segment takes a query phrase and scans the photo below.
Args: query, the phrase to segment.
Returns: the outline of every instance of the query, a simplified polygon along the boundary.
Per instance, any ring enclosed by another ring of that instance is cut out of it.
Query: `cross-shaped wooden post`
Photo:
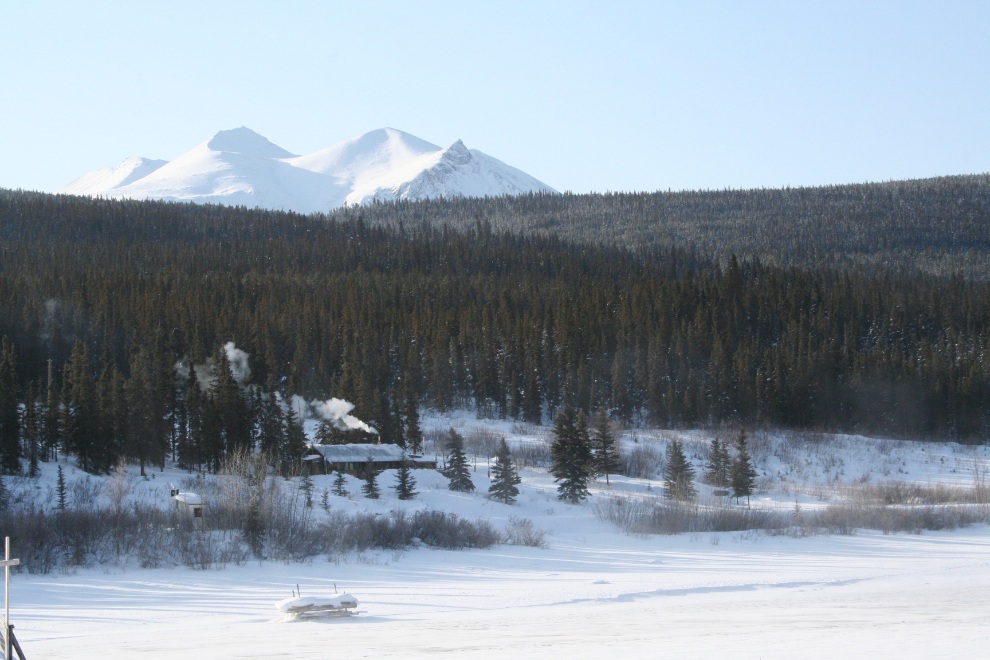
[[[10,537],[5,537],[5,555],[4,560],[0,561],[0,566],[3,566],[5,571],[5,608],[3,637],[4,645],[4,660],[10,660],[11,656],[11,627],[9,621],[9,587],[10,567],[20,565],[20,559],[10,559]]]

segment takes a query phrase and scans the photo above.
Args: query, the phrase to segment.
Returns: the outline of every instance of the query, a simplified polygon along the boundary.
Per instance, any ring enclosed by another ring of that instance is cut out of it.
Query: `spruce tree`
[[[609,484],[609,474],[618,473],[621,469],[620,457],[611,422],[604,408],[599,411],[596,421],[595,431],[591,439],[594,452],[594,470],[596,474],[605,476],[607,485]]]
[[[410,391],[406,397],[405,422],[405,439],[407,449],[413,454],[420,454],[423,449],[423,434],[420,425],[420,419],[418,409],[418,403],[414,394]]]
[[[0,476],[0,512],[5,512],[9,508],[10,500],[9,492],[4,481],[2,476]]]
[[[364,468],[364,478],[365,482],[362,486],[362,491],[367,499],[379,499],[380,495],[376,480],[378,472],[375,469],[372,458],[369,457]]]
[[[62,407],[63,417],[62,426],[64,430],[66,449],[78,456],[80,468],[88,472],[94,469],[93,456],[98,439],[99,423],[96,396],[89,350],[83,342],[77,340],[65,368],[66,383],[63,392],[64,403]]]
[[[511,458],[511,454],[504,436],[495,452],[495,463],[492,469],[492,482],[489,488],[490,497],[506,504],[513,504],[519,493],[518,486],[521,482]]]
[[[92,459],[95,472],[109,473],[112,466],[120,459],[123,441],[122,432],[126,430],[127,424],[126,419],[121,419],[128,407],[120,406],[115,389],[122,380],[113,360],[109,342],[105,342],[101,362],[101,371],[96,386],[97,408],[100,441],[95,445]]]
[[[449,453],[445,475],[450,480],[448,486],[450,490],[460,492],[474,492],[475,487],[471,478],[466,455],[464,451],[464,438],[453,429],[449,429],[447,447]]]
[[[346,489],[346,482],[344,473],[339,467],[336,472],[336,476],[333,482],[333,491],[335,495],[342,497],[348,497],[349,493]]]
[[[59,397],[54,380],[47,385],[43,417],[42,434],[42,460],[47,462],[53,457],[57,458],[57,452],[61,437],[59,402]]]
[[[321,507],[325,512],[329,513],[330,509],[329,496],[329,491],[324,487],[321,497]]]
[[[307,508],[312,508],[313,504],[313,498],[312,496],[314,484],[308,467],[305,467],[301,484],[301,490],[303,491],[305,498],[305,504]]]
[[[298,464],[306,450],[306,438],[302,424],[294,407],[290,404],[285,415],[285,429],[284,441],[280,453],[284,469],[291,471]]]
[[[62,466],[58,464],[57,471],[57,480],[56,485],[57,503],[58,509],[65,510],[67,503],[67,493],[66,484],[63,471]]]
[[[753,492],[757,474],[751,463],[751,460],[746,447],[746,432],[741,430],[736,443],[737,454],[731,465],[730,478],[733,495],[737,500],[743,496],[747,496],[747,503],[749,506],[749,499]]]
[[[0,471],[7,474],[18,474],[20,470],[21,447],[20,442],[20,419],[18,399],[18,382],[15,368],[16,358],[13,346],[6,336],[0,344]]]
[[[251,422],[246,403],[232,372],[225,347],[219,344],[212,358],[212,373],[214,381],[209,391],[210,407],[216,434],[213,438],[215,444],[211,449],[211,458],[217,468],[224,453],[251,447]]]
[[[706,465],[705,479],[708,484],[717,488],[725,488],[729,486],[729,472],[731,464],[731,460],[725,443],[717,438],[715,438],[711,441],[709,459]]]
[[[39,459],[40,421],[36,397],[36,387],[33,380],[28,385],[23,415],[22,424],[28,456],[28,477],[38,477],[39,471]]]
[[[666,498],[684,501],[694,498],[696,494],[693,482],[695,472],[693,467],[685,455],[681,441],[675,439],[667,447],[666,464],[664,472],[664,494]]]
[[[558,484],[558,499],[576,504],[588,497],[587,485],[593,469],[593,457],[587,432],[587,425],[582,411],[575,420],[574,410],[568,405],[564,405],[558,412],[555,419],[554,440],[551,446],[552,467],[550,471]]]
[[[415,490],[416,481],[412,475],[408,459],[404,453],[400,465],[397,471],[397,483],[394,487],[400,500],[411,500],[418,494]]]
[[[285,415],[274,390],[270,389],[262,401],[258,418],[259,449],[272,460],[279,460],[285,438]],[[273,385],[275,381],[269,380],[269,386]]]

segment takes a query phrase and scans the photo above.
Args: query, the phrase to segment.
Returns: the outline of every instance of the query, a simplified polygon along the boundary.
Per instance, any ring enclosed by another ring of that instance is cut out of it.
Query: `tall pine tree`
[[[18,474],[20,470],[21,447],[20,442],[20,418],[18,400],[18,381],[15,367],[16,359],[14,348],[8,338],[4,337],[0,346],[0,471],[7,474]]]
[[[379,499],[380,493],[377,483],[378,472],[374,466],[373,460],[369,457],[366,463],[363,471],[363,475],[365,483],[362,486],[362,490],[366,498],[371,499]]]
[[[64,370],[66,382],[63,391],[63,425],[66,449],[77,456],[81,468],[86,472],[94,471],[93,457],[99,437],[99,419],[93,374],[89,351],[83,342],[77,340]]]
[[[511,458],[511,453],[504,437],[503,436],[496,450],[495,457],[495,463],[492,469],[492,482],[489,488],[489,493],[492,498],[505,504],[513,504],[519,493],[518,486],[521,482]]]
[[[745,496],[749,506],[749,499],[753,492],[757,474],[752,465],[747,449],[745,431],[741,431],[736,442],[737,454],[731,465],[730,478],[733,495],[738,502],[739,498]]]
[[[446,449],[449,452],[446,469],[444,473],[450,480],[448,486],[450,490],[460,492],[473,492],[475,487],[471,478],[466,455],[464,449],[464,438],[453,429],[449,429]]]
[[[415,491],[416,481],[412,475],[409,461],[404,452],[396,475],[397,479],[395,487],[399,500],[412,500],[418,493]]]
[[[607,486],[609,483],[609,475],[621,471],[621,461],[615,436],[612,429],[612,424],[604,408],[598,413],[594,432],[591,439],[594,455],[594,470],[596,474],[605,476]]]
[[[705,479],[708,484],[717,488],[727,488],[729,485],[729,472],[731,464],[731,460],[728,451],[724,442],[718,438],[714,438],[710,446],[709,459],[706,465]]]
[[[690,500],[695,497],[696,491],[693,483],[695,472],[693,467],[684,452],[683,445],[680,440],[675,439],[668,445],[664,475],[664,493],[667,498],[684,501]]]
[[[593,466],[593,459],[583,411],[576,416],[570,405],[565,405],[558,412],[555,419],[554,440],[551,446],[552,467],[550,471],[558,484],[558,499],[577,504],[588,497],[587,485],[591,477]]]

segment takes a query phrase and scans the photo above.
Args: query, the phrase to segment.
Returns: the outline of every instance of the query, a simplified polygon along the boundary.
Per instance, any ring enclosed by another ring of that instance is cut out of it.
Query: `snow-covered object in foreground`
[[[391,200],[467,196],[471,197],[509,195],[538,191],[555,192],[550,187],[527,174],[477,150],[469,150],[459,139],[445,149],[393,128],[379,129],[308,155],[294,156],[251,130],[244,127],[221,132],[170,162],[131,158],[118,167],[87,173],[57,191],[58,193],[138,199],[160,199],[288,210],[302,213],[325,212],[341,206]]]
[[[350,615],[356,613],[352,611],[359,605],[355,596],[345,593],[328,596],[312,596],[288,598],[276,604],[276,609],[282,612],[293,615]]]

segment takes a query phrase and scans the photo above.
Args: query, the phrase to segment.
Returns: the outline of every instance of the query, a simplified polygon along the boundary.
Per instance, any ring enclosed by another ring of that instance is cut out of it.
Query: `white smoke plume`
[[[248,362],[249,355],[242,350],[237,348],[234,342],[230,341],[223,346],[233,375],[239,386],[244,387],[250,382],[251,371]]]
[[[335,398],[331,398],[325,401],[314,400],[310,402],[310,406],[318,418],[328,421],[340,430],[362,430],[368,433],[377,434],[377,430],[350,414],[355,406],[346,400]]]
[[[224,349],[233,377],[240,387],[246,387],[250,380],[251,372],[249,364],[249,354],[237,347],[233,341],[224,344]],[[201,391],[208,391],[216,381],[213,371],[214,361],[210,356],[205,364],[195,365],[192,368],[195,373]],[[189,372],[189,366],[183,359],[175,363],[175,369],[178,375],[183,378],[188,378]]]
[[[313,418],[309,405],[302,396],[295,394],[291,397],[289,404],[295,412],[298,419],[303,420]]]

